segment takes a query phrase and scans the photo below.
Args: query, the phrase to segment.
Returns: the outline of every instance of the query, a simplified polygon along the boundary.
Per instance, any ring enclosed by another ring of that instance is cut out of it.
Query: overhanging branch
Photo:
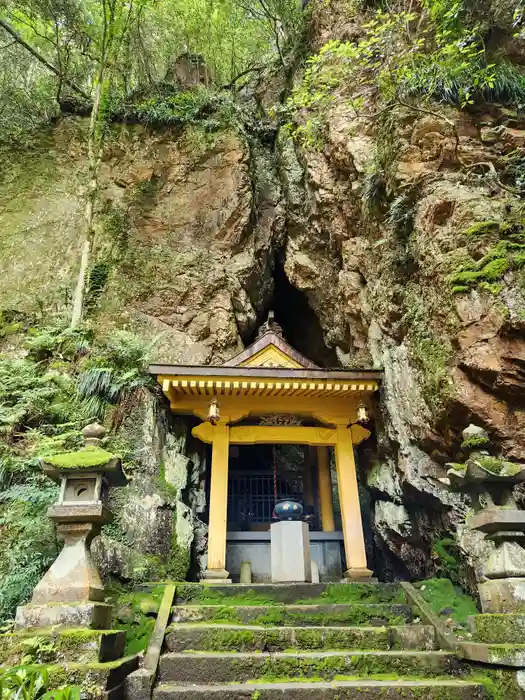
[[[14,40],[17,43],[25,49],[35,58],[50,71],[54,74],[78,94],[82,96],[86,101],[90,99],[89,95],[74,83],[61,75],[60,71],[35,49],[22,38],[15,29],[4,20],[0,18],[0,25]]]

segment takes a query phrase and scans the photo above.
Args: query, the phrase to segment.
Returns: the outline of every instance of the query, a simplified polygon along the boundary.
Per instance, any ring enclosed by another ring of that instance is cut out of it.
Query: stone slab
[[[193,686],[169,684],[160,684],[154,691],[153,700],[252,700],[255,696],[268,700],[338,700],[363,698],[365,700],[421,700],[489,700],[489,696],[483,686],[472,682],[452,680],[442,680],[378,681],[363,679],[362,680],[306,683],[256,683],[228,685],[209,685]]]
[[[491,580],[481,583],[478,587],[482,610],[483,613],[519,613],[525,611],[525,578],[506,578],[508,579]]]
[[[161,657],[158,677],[160,682],[173,681],[184,683],[209,683],[211,678],[218,683],[242,682],[267,676],[277,677],[287,677],[322,678],[330,680],[339,675],[359,676],[361,672],[369,674],[372,667],[379,673],[429,677],[449,673],[460,673],[462,666],[454,655],[446,652],[436,651],[332,651],[328,652],[270,653],[249,653],[239,652],[234,654],[208,653],[166,653]]]
[[[492,533],[500,531],[521,531],[525,530],[525,511],[499,508],[500,509],[486,509],[470,516],[468,524],[471,529],[475,529],[485,533]]]
[[[267,539],[262,537],[255,539],[229,539],[227,543],[227,567],[234,581],[240,581],[242,562],[250,561],[252,568],[252,580],[258,584],[271,582],[271,553],[270,532],[266,533],[229,533],[229,537],[234,534],[245,535],[268,535]],[[310,552],[312,562],[316,562],[319,570],[320,580],[326,582],[337,582],[341,580],[343,573],[342,563],[343,543],[341,539],[331,539],[327,536],[340,533],[310,533]],[[318,539],[313,535],[325,535],[325,539]]]
[[[60,626],[77,628],[81,627],[95,629],[109,629],[111,621],[112,606],[104,603],[82,602],[81,603],[37,605],[31,604],[17,608],[15,620],[15,629],[34,629]]]
[[[346,593],[344,598],[361,603],[384,603],[406,601],[406,596],[399,585],[395,584],[364,582],[366,583],[352,583],[347,580],[339,584],[329,583],[256,584],[246,585],[242,584],[224,585],[217,585],[213,587],[212,596],[224,598],[224,604],[228,605],[227,598],[234,597],[238,600],[243,597],[253,597],[271,602],[287,604],[301,603],[307,601],[324,602],[319,599],[329,596],[334,590]],[[176,596],[176,603],[198,603],[210,595],[207,582],[203,584],[177,583]],[[155,584],[144,584],[140,590],[150,590]]]
[[[278,583],[296,583],[311,582],[311,560],[309,534],[309,526],[303,521],[283,521],[271,524],[271,563],[272,581]]]
[[[155,682],[155,673],[144,668],[140,668],[133,672],[125,679],[124,692],[124,697],[128,700],[151,700],[153,687]]]
[[[468,642],[462,642],[460,646],[463,657],[468,660],[495,666],[504,666],[514,668],[525,668],[525,644],[488,644]]]
[[[413,614],[410,606],[403,604],[390,605],[386,604],[337,604],[315,605],[281,605],[267,606],[261,605],[229,607],[225,605],[186,605],[174,607],[172,611],[172,623],[191,622],[208,622],[241,624],[243,623],[260,625],[301,627],[334,625],[343,626],[358,626],[363,625],[372,626],[399,625],[412,620]]]

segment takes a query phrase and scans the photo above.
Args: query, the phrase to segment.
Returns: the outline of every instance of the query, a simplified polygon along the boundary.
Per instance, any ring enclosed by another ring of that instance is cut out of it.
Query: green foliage
[[[23,359],[0,357],[0,497],[0,622],[13,616],[15,606],[27,600],[33,588],[57,555],[57,545],[53,526],[46,515],[47,507],[56,500],[57,488],[41,473],[37,458],[41,456],[68,465],[81,460],[90,465],[106,462],[113,455],[108,451],[99,449],[76,452],[81,446],[81,429],[95,418],[124,415],[137,391],[148,385],[150,380],[145,371],[149,347],[128,332],[118,332],[95,342],[91,334],[83,330],[71,331],[58,327],[28,330],[26,345],[29,354]],[[126,446],[110,437],[106,439],[110,448],[113,444],[128,460]]]
[[[5,700],[81,700],[81,689],[77,686],[65,686],[53,689],[54,683],[52,675],[45,669],[36,670],[25,666],[21,666],[5,670],[0,669],[0,699]]]
[[[458,576],[459,560],[460,554],[458,545],[456,540],[450,537],[446,537],[435,540],[432,544],[432,554],[436,564],[436,575],[446,577],[456,584],[458,581]]]
[[[59,78],[1,27],[2,63],[0,69],[0,142],[10,143],[15,139],[26,144],[32,130],[56,117],[60,105],[89,112],[89,98],[100,83],[102,96],[99,115],[94,124],[95,143],[102,143],[106,123],[116,102],[125,101],[134,93],[152,85],[181,86],[176,64],[177,57],[195,59],[200,68],[200,79],[207,87],[229,84],[246,71],[277,61],[284,65],[291,50],[301,38],[305,14],[295,0],[222,0],[210,4],[209,0],[168,0],[162,3],[146,0],[128,3],[123,0],[91,0],[79,3],[74,0],[22,0],[0,4],[0,15],[42,58],[58,70]],[[174,104],[141,104],[140,109],[148,123],[167,123],[198,108],[190,98],[174,96]],[[251,76],[248,71],[244,77],[234,83],[237,88]]]
[[[191,90],[180,91],[166,96],[155,96],[136,104],[124,104],[120,109],[122,116],[126,119],[156,126],[169,125],[181,126],[186,124],[199,123],[205,128],[207,124],[211,130],[215,129],[222,123],[226,126],[231,120],[232,103],[229,96],[216,94],[202,85]]]
[[[114,602],[114,607],[116,611],[116,619],[113,623],[113,629],[126,630],[126,642],[124,654],[128,656],[139,653],[147,647],[154,628],[156,619],[164,591],[164,586],[158,586],[149,593],[134,592],[134,593],[122,592]]]
[[[371,97],[375,92],[387,109],[410,108],[414,97],[414,106],[421,111],[433,100],[464,108],[478,102],[490,101],[519,106],[525,102],[525,72],[508,62],[488,54],[484,39],[484,27],[470,19],[462,0],[447,3],[440,0],[424,0],[421,15],[397,9],[378,9],[363,26],[364,34],[357,42],[330,41],[314,56],[309,59],[302,82],[295,87],[286,105],[290,116],[289,131],[307,147],[318,147],[322,142],[322,135],[330,108],[336,104],[346,104],[356,117],[377,111],[377,105]]]

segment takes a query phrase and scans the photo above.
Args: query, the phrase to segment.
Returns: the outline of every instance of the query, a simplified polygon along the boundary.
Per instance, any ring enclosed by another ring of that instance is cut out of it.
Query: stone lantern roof
[[[104,474],[109,485],[116,486],[123,486],[127,484],[127,479],[123,472],[120,457],[100,447],[100,443],[106,432],[103,427],[97,424],[93,424],[83,429],[84,445],[80,450],[56,454],[39,460],[43,472],[58,484],[64,476],[80,476],[90,474]]]

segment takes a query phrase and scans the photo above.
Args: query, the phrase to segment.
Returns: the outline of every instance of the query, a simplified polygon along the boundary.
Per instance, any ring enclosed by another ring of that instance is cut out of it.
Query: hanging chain
[[[273,469],[274,491],[274,497],[275,503],[277,503],[278,497],[277,473],[277,471],[276,449],[274,445],[272,448],[272,463]]]

